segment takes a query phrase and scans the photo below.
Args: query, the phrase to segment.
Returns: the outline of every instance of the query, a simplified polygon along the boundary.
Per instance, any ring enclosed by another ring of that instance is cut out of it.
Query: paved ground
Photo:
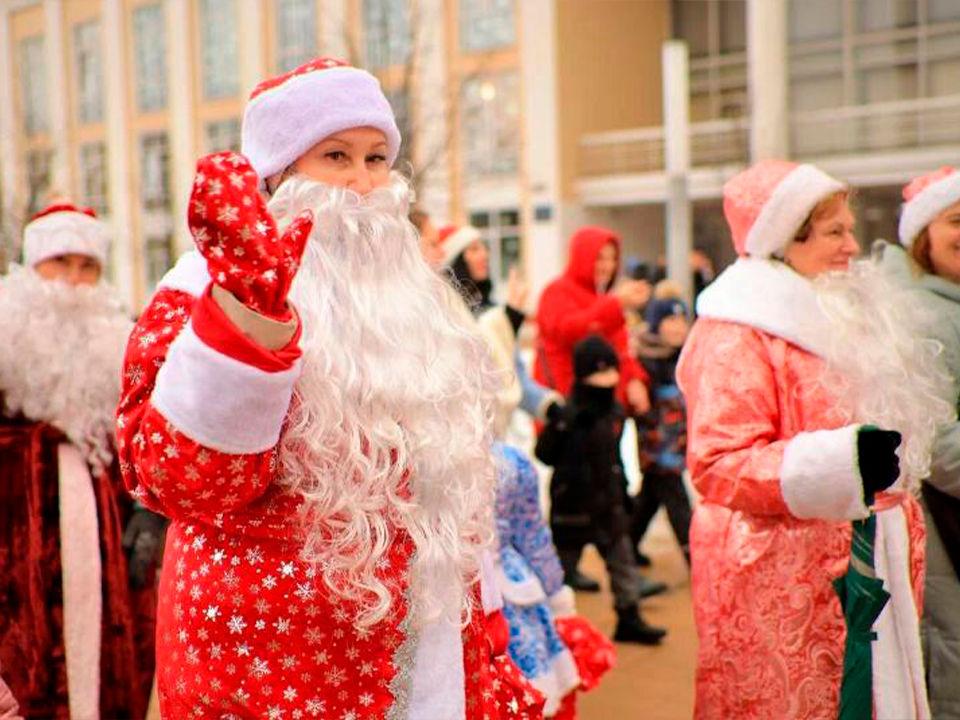
[[[643,613],[650,623],[666,627],[670,632],[661,646],[654,648],[621,644],[617,645],[618,665],[593,692],[580,695],[579,716],[583,720],[688,720],[692,715],[696,641],[687,568],[674,540],[663,511],[652,524],[643,548],[655,561],[647,576],[666,582],[671,587],[670,592],[644,602]],[[615,620],[602,559],[589,547],[580,568],[602,582],[604,589],[600,594],[577,594],[578,611],[609,635],[613,632]]]

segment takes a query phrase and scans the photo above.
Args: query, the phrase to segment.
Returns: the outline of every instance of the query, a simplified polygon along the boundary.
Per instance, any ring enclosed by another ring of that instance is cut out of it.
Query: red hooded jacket
[[[621,239],[610,230],[598,227],[583,227],[575,233],[570,242],[569,263],[565,273],[548,285],[541,295],[537,316],[539,331],[534,378],[568,396],[574,378],[572,356],[574,345],[583,338],[596,333],[611,344],[619,356],[621,377],[618,395],[622,403],[625,399],[625,387],[633,378],[648,383],[648,377],[635,358],[628,354],[624,311],[619,300],[609,292],[612,282],[601,295],[595,286],[594,269],[598,254],[606,244],[613,243],[617,249],[619,267]]]

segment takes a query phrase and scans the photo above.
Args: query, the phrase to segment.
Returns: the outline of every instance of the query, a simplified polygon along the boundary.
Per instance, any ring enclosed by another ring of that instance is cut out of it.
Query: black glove
[[[128,564],[129,578],[133,588],[138,589],[145,587],[152,581],[153,571],[160,561],[161,546],[167,522],[165,518],[148,510],[140,508],[135,510],[127,524],[122,542],[123,547],[128,551]]]
[[[865,426],[859,431],[857,440],[859,469],[863,484],[866,505],[872,504],[875,494],[891,486],[900,475],[900,465],[896,450],[903,439],[899,432],[883,430],[870,426]]]

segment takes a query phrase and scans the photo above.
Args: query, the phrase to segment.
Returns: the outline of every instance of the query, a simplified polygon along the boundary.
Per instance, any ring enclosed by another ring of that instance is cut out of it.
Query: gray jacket
[[[927,566],[923,628],[925,647],[925,660],[931,709],[934,720],[960,719],[960,583],[928,510],[924,507],[927,530]],[[948,398],[956,407],[960,388],[960,285],[931,274],[917,275],[910,260],[901,247],[889,245],[884,248],[882,263],[888,276],[913,285],[931,311],[931,318],[917,329],[923,336],[935,339],[943,345],[946,365],[955,382],[953,398]],[[936,439],[928,482],[945,493],[960,498],[960,422],[954,422],[941,428]]]

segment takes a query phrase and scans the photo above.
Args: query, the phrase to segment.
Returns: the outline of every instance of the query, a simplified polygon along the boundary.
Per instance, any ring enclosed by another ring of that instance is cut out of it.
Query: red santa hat
[[[775,160],[764,160],[733,177],[725,184],[723,189],[724,211],[738,255],[763,258],[777,255],[785,249],[819,202],[832,194],[846,190],[848,186],[812,165]]]
[[[251,94],[245,109],[242,128],[241,151],[249,160],[262,182],[271,176],[284,170],[316,144],[331,135],[350,128],[371,127],[381,130],[387,138],[388,160],[392,166],[400,149],[401,139],[391,107],[381,89],[379,81],[371,74],[335,59],[320,57],[287,73],[260,83]]]
[[[919,234],[945,209],[960,201],[960,173],[955,168],[947,166],[933,172],[916,178],[905,187],[902,192],[904,200],[899,225],[899,237],[902,245],[909,248]]]
[[[106,225],[97,218],[92,208],[81,208],[69,203],[57,202],[40,211],[30,219],[24,230],[23,260],[25,266],[32,267],[43,261],[59,255],[78,254],[94,258],[104,267],[106,263],[109,247],[109,236]]]
[[[464,250],[474,242],[483,239],[477,229],[468,225],[463,226],[449,225],[438,229],[438,241],[442,256],[441,261],[443,267],[449,267]]]

